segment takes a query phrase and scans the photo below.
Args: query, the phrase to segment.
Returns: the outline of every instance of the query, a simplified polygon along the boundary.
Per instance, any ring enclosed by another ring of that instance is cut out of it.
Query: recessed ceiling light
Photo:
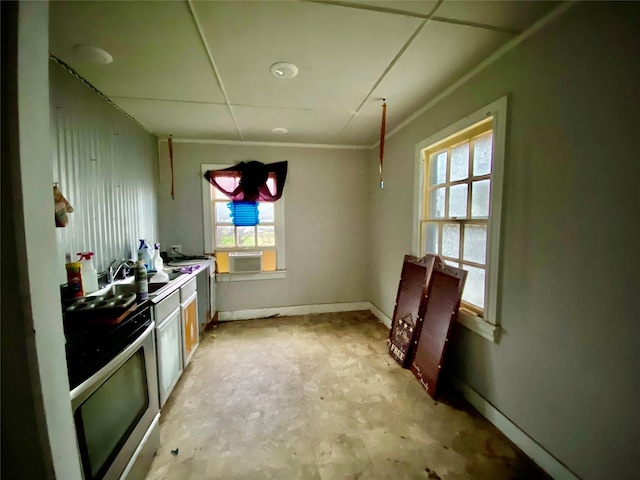
[[[72,47],[73,53],[82,60],[97,64],[109,64],[113,62],[113,57],[106,51],[97,47],[86,45],[79,44]]]
[[[278,62],[271,65],[270,70],[273,75],[278,78],[287,79],[292,78],[298,75],[299,71],[298,67],[292,63],[282,62]]]
[[[287,134],[288,132],[288,130],[284,128],[280,127],[277,127],[272,129],[272,132],[276,134]]]

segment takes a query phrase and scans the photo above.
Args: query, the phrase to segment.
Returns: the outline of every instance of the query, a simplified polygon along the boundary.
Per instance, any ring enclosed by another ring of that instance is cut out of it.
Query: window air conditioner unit
[[[229,254],[229,273],[235,273],[260,272],[262,271],[262,252],[233,252]]]

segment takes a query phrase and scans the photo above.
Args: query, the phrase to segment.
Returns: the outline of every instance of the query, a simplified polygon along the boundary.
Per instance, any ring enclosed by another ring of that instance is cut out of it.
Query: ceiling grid
[[[333,1],[314,0],[257,2],[253,1],[149,1],[144,2],[56,1],[50,5],[50,47],[52,55],[66,63],[104,95],[161,139],[173,134],[174,138],[211,141],[291,144],[360,146],[374,144],[379,134],[381,97],[388,100],[387,130],[393,131],[422,107],[556,7],[560,2],[533,1],[373,0]],[[104,48],[113,58],[113,64],[95,65],[73,55],[79,44]],[[295,78],[276,79],[268,69],[275,62],[291,62],[301,70]],[[273,134],[275,128],[287,129],[288,134]]]

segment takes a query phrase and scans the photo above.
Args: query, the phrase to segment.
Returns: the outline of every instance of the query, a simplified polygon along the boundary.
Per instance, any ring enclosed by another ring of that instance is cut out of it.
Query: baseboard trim
[[[374,304],[370,303],[370,308],[369,308],[374,315],[388,328],[390,329],[392,324],[392,320],[377,307]]]
[[[554,457],[505,416],[464,381],[456,377],[453,377],[453,385],[472,406],[517,446],[541,468],[554,479],[563,480],[579,480],[579,478],[569,470]]]
[[[286,306],[277,307],[219,312],[219,321],[229,321],[238,320],[257,319],[278,316],[287,316],[350,311],[365,310],[371,310],[372,306],[370,302],[352,302],[348,303],[321,304],[311,305]]]

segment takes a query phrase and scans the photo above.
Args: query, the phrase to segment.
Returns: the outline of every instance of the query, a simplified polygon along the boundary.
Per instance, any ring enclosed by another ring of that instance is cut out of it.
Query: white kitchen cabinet
[[[176,308],[157,328],[156,332],[157,336],[157,356],[159,384],[159,392],[160,406],[162,407],[165,403],[180,377],[183,371],[183,358],[181,344],[181,313],[180,308]]]
[[[158,393],[161,407],[163,406],[183,372],[184,366],[182,350],[182,325],[181,318],[180,295],[177,290],[154,305],[154,318],[156,322],[156,338],[158,381]]]

